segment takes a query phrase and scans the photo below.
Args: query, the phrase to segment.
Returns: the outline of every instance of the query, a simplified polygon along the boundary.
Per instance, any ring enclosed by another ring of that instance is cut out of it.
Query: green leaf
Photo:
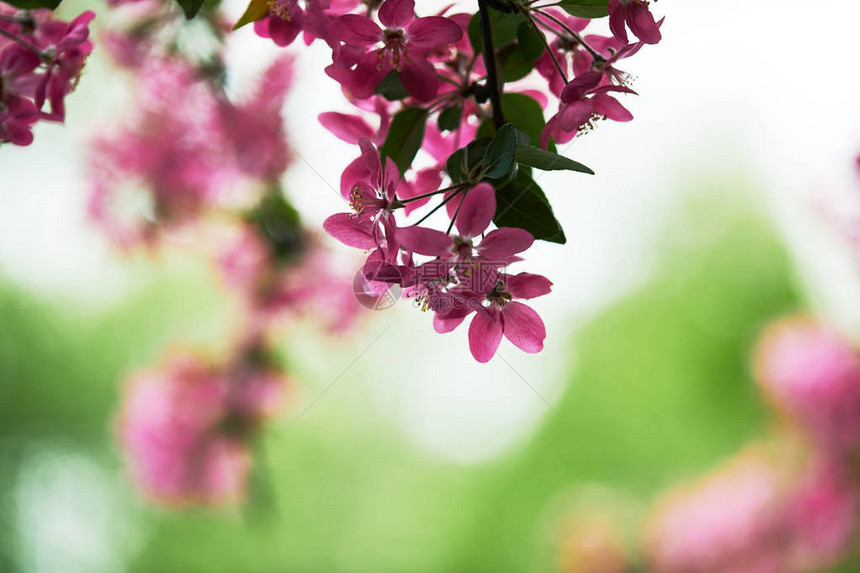
[[[258,228],[260,237],[265,240],[270,251],[278,262],[291,262],[303,251],[305,236],[298,211],[288,202],[280,187],[273,187],[263,198],[260,202],[247,216],[247,220]]]
[[[24,10],[45,9],[49,9],[53,10],[57,8],[60,3],[60,0],[4,0],[9,4],[19,9]]]
[[[562,229],[555,217],[551,207],[542,190],[526,171],[520,170],[514,179],[496,191],[497,207],[494,222],[498,227],[514,227],[523,229],[531,233],[535,239],[562,244],[566,243],[566,238]]]
[[[482,159],[482,170],[483,176],[494,179],[503,177],[511,170],[514,164],[514,158],[517,147],[516,140],[516,130],[512,124],[506,122],[497,132],[487,147]]]
[[[397,165],[401,175],[409,168],[423,141],[428,111],[421,108],[407,108],[396,114],[392,122],[386,139],[380,150],[382,157],[391,157]]]
[[[515,158],[518,163],[546,171],[563,170],[574,171],[593,175],[595,173],[591,169],[580,163],[561,155],[535,147],[523,145],[516,145]]]
[[[543,54],[545,47],[543,40],[541,38],[541,33],[533,26],[527,22],[524,22],[519,25],[517,32],[518,45],[520,50],[525,58],[532,62],[536,60]]]
[[[502,82],[507,83],[516,81],[525,77],[534,69],[534,62],[526,57],[516,43],[514,43],[498,51],[499,70]]]
[[[608,0],[562,0],[559,6],[570,14],[577,17],[591,19],[604,17],[608,15]]]
[[[493,122],[492,118],[485,118],[479,125],[475,135],[476,139],[486,138],[491,139],[495,135],[496,131]]]
[[[195,17],[202,7],[204,3],[204,0],[177,0],[177,2],[181,8],[187,20],[191,20]]]
[[[493,9],[489,9],[494,48],[498,50],[513,43],[517,38],[518,27],[524,20],[522,14],[506,13],[500,12]],[[467,27],[467,33],[473,49],[476,54],[482,53],[484,49],[483,44],[483,38],[480,23],[480,13],[476,13],[471,19]]]
[[[391,70],[380,82],[377,86],[375,93],[381,95],[386,99],[390,101],[398,101],[404,99],[409,95],[400,78],[399,73],[395,70]]]
[[[545,125],[543,111],[539,103],[529,96],[521,93],[504,93],[502,97],[502,110],[507,121],[512,123],[521,131],[528,136],[533,146],[539,146],[541,133]]]
[[[268,0],[251,0],[244,13],[232,29],[236,30],[250,23],[252,23],[262,19],[269,14],[269,4]]]
[[[477,139],[471,142],[465,147],[457,150],[449,157],[446,163],[446,169],[450,178],[454,184],[459,184],[467,180],[470,172],[480,164],[491,139],[487,137]]]
[[[457,129],[460,125],[462,117],[462,113],[463,109],[462,106],[454,106],[446,109],[439,114],[438,121],[438,126],[441,131],[451,131]]]

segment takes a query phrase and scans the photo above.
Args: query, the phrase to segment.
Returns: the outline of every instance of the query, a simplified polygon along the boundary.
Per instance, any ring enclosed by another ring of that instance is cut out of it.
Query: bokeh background
[[[750,373],[751,348],[765,323],[791,312],[807,309],[860,336],[860,291],[856,252],[826,217],[834,194],[859,193],[853,161],[860,149],[860,79],[853,71],[859,7],[845,0],[806,2],[662,0],[654,9],[667,16],[663,42],[632,62],[639,97],[629,101],[635,122],[602,126],[566,151],[598,172],[595,177],[546,174],[541,181],[570,240],[566,246],[540,245],[531,268],[552,278],[555,293],[535,303],[548,325],[547,349],[529,357],[504,344],[493,362],[478,366],[468,354],[465,331],[437,336],[428,317],[404,302],[385,312],[367,312],[355,333],[329,338],[309,320],[294,326],[281,342],[292,379],[291,406],[260,441],[251,500],[241,509],[174,512],[147,505],[127,481],[112,430],[124,374],[152,363],[176,340],[215,349],[231,333],[230,303],[208,267],[179,244],[160,253],[119,254],[86,219],[86,144],[95,127],[110,125],[128,103],[128,87],[97,51],[69,105],[67,126],[40,125],[34,146],[0,151],[0,571],[75,572],[130,571],[558,571],[565,517],[584,503],[612,509],[633,532],[660,491],[707,471],[765,432],[769,418]],[[284,179],[288,192],[311,225],[340,208],[342,199],[331,191],[353,151],[318,126],[317,114],[343,108],[338,91],[322,72],[326,51],[301,48],[299,75],[285,111],[291,143],[300,155]],[[231,84],[237,91],[278,52],[246,28],[232,38],[228,58],[242,69]],[[65,12],[73,14],[90,5],[69,1]],[[235,1],[227,6],[238,16],[244,7]],[[442,3],[417,3],[427,13]]]

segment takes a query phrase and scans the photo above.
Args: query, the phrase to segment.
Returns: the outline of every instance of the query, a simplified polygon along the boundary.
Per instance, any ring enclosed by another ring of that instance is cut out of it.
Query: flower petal
[[[490,309],[483,309],[477,311],[470,325],[468,334],[470,350],[474,358],[481,363],[486,363],[495,355],[501,340],[503,332],[502,325],[498,311]]]
[[[349,45],[360,46],[370,46],[382,40],[382,31],[377,24],[368,18],[354,14],[348,14],[339,17],[334,20],[331,25],[331,33],[334,38]]]
[[[623,122],[627,122],[633,120],[633,115],[615,98],[606,94],[599,94],[593,97],[594,112],[614,121]]]
[[[552,283],[545,276],[529,273],[521,273],[511,276],[507,276],[505,280],[505,290],[517,298],[530,299],[547,294],[551,291]]]
[[[430,256],[443,256],[450,253],[452,242],[451,238],[446,234],[441,231],[424,227],[414,226],[397,229],[397,237],[402,247],[414,253]]]
[[[632,32],[643,42],[647,44],[655,44],[659,43],[662,37],[659,27],[646,4],[635,2],[627,6],[627,22]]]
[[[406,63],[400,71],[400,77],[404,86],[409,93],[418,100],[422,102],[426,102],[431,100],[436,96],[438,89],[438,79],[434,66],[423,57],[419,55],[414,55],[412,60]]]
[[[489,261],[504,262],[513,255],[526,250],[533,244],[534,238],[532,234],[522,229],[505,227],[491,231],[483,239],[478,248],[481,258]]]
[[[374,240],[370,231],[362,226],[358,225],[349,213],[338,213],[329,217],[324,221],[323,226],[326,232],[331,236],[346,245],[361,249],[373,249],[376,245],[376,241]]]
[[[370,174],[370,181],[372,185],[377,188],[381,188],[383,175],[381,158],[378,150],[368,138],[358,138],[358,144],[361,150],[361,156]]]
[[[471,238],[480,235],[489,225],[496,211],[495,191],[489,183],[481,183],[468,191],[457,214],[456,225],[460,236],[464,238]]]
[[[416,19],[407,28],[409,44],[420,48],[431,48],[459,41],[462,37],[463,33],[461,28],[453,21],[447,18],[439,16],[434,16]]]
[[[393,29],[403,28],[413,20],[415,15],[414,11],[415,7],[414,0],[386,0],[379,9],[378,14],[379,19],[386,28]]]
[[[318,118],[321,124],[333,134],[340,139],[348,143],[356,144],[361,137],[369,138],[373,136],[374,132],[373,128],[366,122],[362,118],[352,115],[334,112],[327,112],[319,114]]]
[[[522,303],[514,302],[509,302],[502,311],[502,317],[504,325],[504,335],[512,343],[524,352],[532,354],[539,352],[543,349],[543,342],[546,337],[545,327],[537,312]]]

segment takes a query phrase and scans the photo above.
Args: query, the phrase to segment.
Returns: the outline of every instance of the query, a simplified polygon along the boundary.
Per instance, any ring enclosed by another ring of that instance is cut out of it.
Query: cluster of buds
[[[551,281],[533,273],[508,274],[505,267],[519,261],[536,239],[564,243],[563,232],[532,170],[569,170],[590,173],[589,168],[556,153],[556,146],[593,129],[598,120],[630,121],[633,116],[615,96],[635,93],[629,86],[631,76],[617,68],[618,62],[661,40],[660,26],[644,1],[636,0],[559,4],[559,8],[525,0],[478,2],[479,12],[416,16],[414,0],[371,2],[315,0],[252,1],[239,24],[255,21],[255,32],[285,47],[301,35],[307,44],[318,38],[332,49],[332,61],[325,73],[338,82],[357,113],[323,113],[319,120],[337,137],[359,147],[359,157],[343,171],[340,190],[352,211],[331,216],[324,225],[328,233],[346,245],[369,252],[360,276],[370,296],[394,285],[421,301],[418,307],[433,311],[435,330],[446,333],[470,317],[469,346],[474,358],[482,363],[492,359],[503,336],[526,353],[540,352],[546,335],[543,322],[534,310],[519,301],[549,293]],[[610,36],[585,33],[593,20],[608,16]],[[424,224],[445,206],[439,217],[447,231]],[[543,111],[556,99],[559,110],[547,119]]]
[[[96,15],[90,11],[84,12],[69,23],[53,18],[51,10],[45,9],[27,11],[17,9],[0,1],[0,144],[7,143],[25,147],[33,142],[32,126],[39,121],[63,122],[65,118],[65,97],[75,89],[93,45],[89,38],[89,25]]]

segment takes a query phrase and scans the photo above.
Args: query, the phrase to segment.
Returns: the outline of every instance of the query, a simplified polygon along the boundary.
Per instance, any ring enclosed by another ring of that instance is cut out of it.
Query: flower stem
[[[399,199],[399,202],[405,204],[415,201],[430,197],[438,194],[450,191],[457,189],[463,185],[461,184],[456,185],[434,191],[417,196],[405,199]]]
[[[462,191],[458,190],[458,191],[450,195],[446,198],[438,205],[413,225],[418,226],[442,207],[455,197],[459,195]]]
[[[491,28],[488,0],[478,0],[478,4],[480,13],[480,21],[483,39],[484,49],[484,58],[487,71],[487,79],[486,83],[489,89],[494,125],[498,130],[505,122],[501,101],[501,92],[497,73],[495,53]]]
[[[43,59],[47,58],[48,54],[32,44],[7,31],[0,28],[0,36],[3,36],[29,50],[33,52]]]
[[[594,59],[599,62],[603,62],[607,59],[592,47],[583,39],[581,35],[574,31],[560,20],[549,13],[541,9],[532,9],[537,13],[551,20],[563,28],[568,33],[591,54]]]

